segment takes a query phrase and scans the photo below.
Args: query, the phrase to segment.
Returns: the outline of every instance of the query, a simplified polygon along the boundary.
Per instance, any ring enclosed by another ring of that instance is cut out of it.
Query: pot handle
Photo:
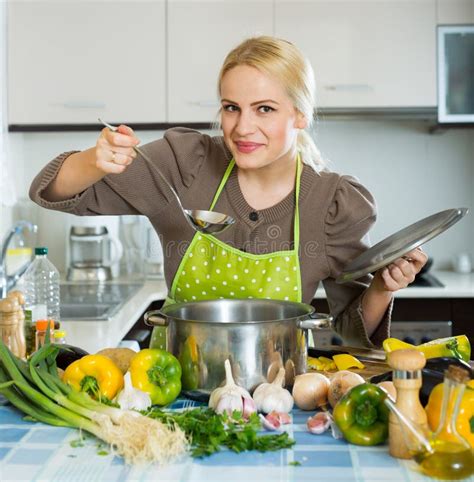
[[[155,327],[153,326],[165,327],[169,325],[168,320],[164,314],[159,310],[154,310],[152,311],[146,312],[144,315],[144,321],[147,326]]]
[[[333,317],[329,314],[321,313],[311,313],[307,319],[299,320],[297,323],[298,328],[310,330],[308,329],[316,329],[331,328],[332,326]]]

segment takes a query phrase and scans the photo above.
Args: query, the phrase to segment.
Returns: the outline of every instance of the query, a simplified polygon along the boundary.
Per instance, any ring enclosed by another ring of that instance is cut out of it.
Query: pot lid
[[[336,283],[343,283],[354,280],[376,271],[388,265],[398,258],[402,257],[412,250],[416,248],[437,236],[452,226],[465,216],[469,210],[466,208],[457,208],[442,211],[422,219],[404,228],[381,241],[367,250],[348,264],[336,279]]]

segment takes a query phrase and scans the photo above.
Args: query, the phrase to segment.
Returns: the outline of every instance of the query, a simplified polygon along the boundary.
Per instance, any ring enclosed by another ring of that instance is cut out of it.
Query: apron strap
[[[233,159],[232,159],[227,168],[217,190],[212,202],[209,210],[212,211],[228,179],[235,164],[235,160]]]
[[[296,174],[295,195],[295,208],[294,231],[294,248],[297,254],[299,253],[300,231],[299,201],[300,183],[301,174],[302,168],[302,162],[300,157],[300,153],[298,151],[297,158],[297,170]],[[212,202],[210,208],[211,212],[213,210],[222,191],[228,179],[235,164],[235,160],[233,158],[227,167],[227,168],[215,194]]]
[[[297,158],[297,170],[296,174],[295,195],[295,207],[294,230],[294,248],[297,255],[299,254],[300,236],[300,227],[299,204],[300,180],[301,176],[302,166],[302,162],[300,158],[300,154],[298,151]]]

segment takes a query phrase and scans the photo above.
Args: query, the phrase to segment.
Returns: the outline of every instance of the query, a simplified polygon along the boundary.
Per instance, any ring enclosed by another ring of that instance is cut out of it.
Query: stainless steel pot
[[[234,377],[237,383],[251,391],[262,382],[272,381],[281,366],[286,368],[286,386],[292,385],[295,375],[306,372],[307,341],[306,330],[330,327],[332,319],[330,315],[314,313],[314,309],[311,305],[293,302],[262,299],[250,299],[248,300],[211,300],[169,305],[161,310],[146,312],[144,321],[150,326],[167,326],[167,349],[180,360],[183,371],[183,391],[187,396],[207,395],[222,383],[225,377],[224,364],[226,358],[230,360]]]

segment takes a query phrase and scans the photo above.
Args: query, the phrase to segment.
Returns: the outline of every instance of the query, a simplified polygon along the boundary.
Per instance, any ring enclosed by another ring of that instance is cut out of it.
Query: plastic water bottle
[[[21,282],[21,289],[23,290],[25,298],[25,334],[27,349],[27,355],[34,351],[35,343],[35,331],[36,321],[41,320],[45,320],[54,321],[56,325],[59,324],[60,316],[60,276],[58,270],[47,258],[48,249],[45,247],[37,247],[35,250],[35,258],[23,276]]]

